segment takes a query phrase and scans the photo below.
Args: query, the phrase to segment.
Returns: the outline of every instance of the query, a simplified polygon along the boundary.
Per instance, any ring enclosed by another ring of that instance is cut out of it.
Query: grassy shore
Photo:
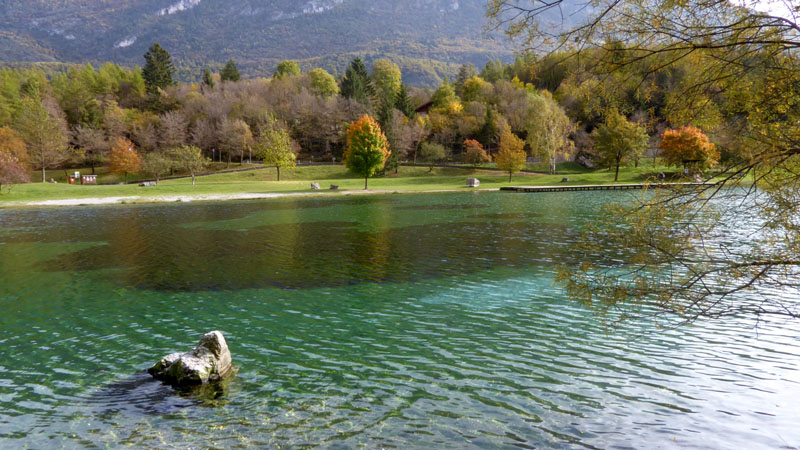
[[[218,197],[222,195],[288,193],[310,193],[310,182],[318,182],[324,191],[331,185],[338,185],[341,191],[363,191],[364,180],[353,175],[342,166],[311,166],[281,171],[281,182],[276,181],[276,172],[274,168],[269,168],[243,172],[216,174],[197,178],[197,184],[193,186],[190,179],[167,180],[154,187],[140,187],[136,185],[116,185],[84,186],[61,183],[33,183],[13,186],[10,190],[4,187],[0,196],[0,207],[14,207],[49,200],[119,198],[121,203],[143,203],[163,201],[175,201],[175,197],[212,195]],[[370,179],[369,186],[371,191],[411,192],[457,190],[467,190],[466,179],[472,177],[479,178],[482,189],[495,189],[505,186],[522,185],[613,184],[614,173],[607,170],[589,171],[568,163],[561,167],[558,175],[524,174],[515,174],[512,181],[508,181],[508,175],[497,171],[449,168],[401,167],[398,172]],[[672,174],[676,170],[645,165],[638,168],[626,168],[620,171],[619,183],[639,183],[652,180],[659,171]],[[569,182],[561,182],[565,176],[569,177]]]

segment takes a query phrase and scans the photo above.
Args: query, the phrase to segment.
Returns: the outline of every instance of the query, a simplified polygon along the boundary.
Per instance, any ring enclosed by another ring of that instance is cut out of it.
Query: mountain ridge
[[[269,76],[279,61],[287,59],[297,60],[305,70],[316,65],[340,75],[351,57],[360,56],[369,61],[384,57],[396,60],[403,70],[405,79],[412,84],[433,86],[446,77],[452,77],[462,63],[470,62],[479,66],[491,59],[509,60],[513,54],[509,44],[501,38],[486,37],[484,0],[411,0],[401,3],[388,0],[311,0],[298,2],[290,0],[58,0],[7,0],[0,9],[0,59],[4,62],[27,62],[98,63],[108,61],[129,65],[142,64],[142,56],[153,42],[158,42],[173,54],[182,81],[196,81],[206,66],[217,69],[229,59],[234,59],[246,76]]]

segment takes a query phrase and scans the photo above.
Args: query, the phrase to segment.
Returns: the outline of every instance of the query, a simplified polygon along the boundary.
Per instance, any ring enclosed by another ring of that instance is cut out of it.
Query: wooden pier
[[[609,190],[632,190],[655,189],[668,189],[680,187],[694,187],[713,186],[715,183],[657,183],[647,184],[644,183],[640,184],[619,184],[597,185],[572,185],[550,186],[513,186],[500,188],[501,191],[526,192],[526,193],[547,192],[580,191]]]

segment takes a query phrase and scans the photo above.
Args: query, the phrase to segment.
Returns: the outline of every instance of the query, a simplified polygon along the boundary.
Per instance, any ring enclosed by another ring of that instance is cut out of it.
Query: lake
[[[591,312],[566,298],[552,280],[559,265],[573,262],[569,245],[576,240],[583,225],[597,217],[601,205],[625,195],[617,192],[569,192],[540,194],[482,193],[301,198],[246,202],[17,210],[0,211],[0,448],[189,447],[469,448],[790,448],[800,446],[800,327],[793,321],[754,322],[747,318],[702,321],[686,327],[661,329],[648,319],[609,329]],[[190,350],[203,333],[218,329],[225,334],[239,374],[214,392],[182,396],[141,373],[166,353]]]

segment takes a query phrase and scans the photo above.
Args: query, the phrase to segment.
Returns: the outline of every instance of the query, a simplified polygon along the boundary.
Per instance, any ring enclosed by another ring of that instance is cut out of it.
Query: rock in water
[[[221,332],[215,331],[203,335],[196,348],[187,353],[176,353],[168,355],[163,358],[152,367],[148,371],[153,377],[178,387],[194,386],[212,382],[219,381],[231,372],[231,356],[225,340]]]

